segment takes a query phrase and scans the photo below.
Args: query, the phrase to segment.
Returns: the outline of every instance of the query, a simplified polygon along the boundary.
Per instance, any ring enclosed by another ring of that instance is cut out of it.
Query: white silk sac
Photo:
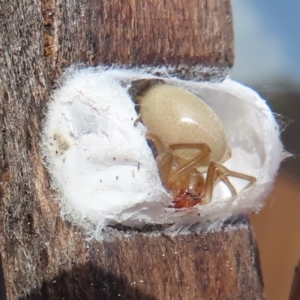
[[[222,165],[233,171],[253,176],[258,180],[248,189],[243,189],[247,183],[243,180],[229,177],[238,194],[233,197],[226,186],[221,182],[214,187],[212,203],[185,209],[175,209],[171,207],[172,197],[161,182],[155,158],[145,138],[146,128],[141,122],[134,124],[137,117],[135,105],[128,92],[131,82],[140,79],[153,79],[157,77],[138,69],[131,70],[99,68],[78,69],[74,68],[67,71],[60,87],[54,93],[47,108],[42,137],[42,148],[45,159],[45,164],[51,176],[53,188],[57,191],[56,197],[60,204],[62,217],[85,230],[86,234],[101,239],[106,226],[118,224],[137,227],[152,224],[161,224],[176,232],[179,228],[188,227],[193,224],[203,225],[220,223],[232,216],[242,213],[256,212],[263,206],[265,198],[271,187],[281,161],[285,155],[279,138],[280,130],[269,108],[256,92],[228,78],[222,82],[216,83],[191,82],[165,76],[160,78],[171,84],[181,87],[197,95],[214,110],[224,127],[228,144],[233,156]]]

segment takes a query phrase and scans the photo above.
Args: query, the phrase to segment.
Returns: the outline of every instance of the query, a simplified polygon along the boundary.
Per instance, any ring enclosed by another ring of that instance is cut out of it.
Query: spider
[[[152,142],[157,153],[156,160],[160,176],[164,187],[173,195],[172,208],[189,208],[198,204],[203,205],[210,203],[212,198],[214,186],[220,181],[224,182],[233,196],[237,195],[236,190],[227,177],[231,176],[249,181],[247,188],[257,181],[255,177],[229,170],[221,164],[231,157],[231,151],[227,143],[223,125],[215,113],[205,102],[195,95],[179,87],[165,83],[161,80],[138,80],[134,82],[130,90],[139,110],[139,114],[135,126],[140,120],[147,128],[146,138]],[[207,173],[206,178],[203,173]]]

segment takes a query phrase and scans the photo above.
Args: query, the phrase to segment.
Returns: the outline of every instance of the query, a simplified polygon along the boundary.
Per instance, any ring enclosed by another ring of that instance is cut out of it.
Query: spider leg
[[[147,133],[145,137],[153,142],[158,152],[158,155],[156,159],[160,170],[162,171],[167,168],[169,174],[172,166],[174,157],[172,153],[174,150],[187,149],[196,149],[202,151],[191,160],[184,164],[179,166],[171,177],[167,180],[169,185],[175,182],[184,175],[188,174],[204,160],[209,155],[211,151],[208,145],[204,143],[199,143],[191,144],[185,143],[171,144],[167,149],[163,144],[159,137],[151,133]]]
[[[171,189],[181,191],[178,195],[174,202],[176,208],[183,207],[192,207],[200,202],[204,199],[205,193],[204,194],[205,180],[203,174],[196,169],[207,157],[211,153],[209,146],[203,143],[195,144],[187,144],[181,143],[177,144],[173,144],[166,148],[161,141],[155,134],[147,133],[145,137],[153,142],[158,152],[158,155],[156,159],[162,180],[167,187]],[[171,176],[171,172],[174,162],[174,158],[173,151],[179,149],[195,149],[200,150],[200,153],[196,155],[193,159],[178,166]],[[191,200],[192,198],[184,193],[189,190],[193,195],[198,195],[197,199]]]
[[[170,145],[171,150],[182,149],[196,149],[201,150],[201,152],[188,162],[180,166],[173,175],[169,178],[168,183],[173,183],[177,181],[178,179],[187,174],[192,170],[201,164],[207,157],[211,152],[211,151],[208,145],[204,143],[201,143],[197,144],[174,144]]]
[[[214,186],[220,181],[222,181],[228,188],[233,196],[237,195],[237,193],[234,187],[230,181],[229,181],[228,177],[234,177],[242,179],[249,181],[249,183],[244,189],[248,188],[249,187],[253,184],[255,183],[256,179],[255,177],[240,173],[232,171],[228,169],[222,165],[216,162],[211,162],[208,169],[205,187],[205,195],[203,204],[211,203],[210,202],[212,197],[213,191]]]

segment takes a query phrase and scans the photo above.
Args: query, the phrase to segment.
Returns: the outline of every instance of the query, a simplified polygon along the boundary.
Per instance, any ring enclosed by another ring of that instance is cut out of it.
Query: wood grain
[[[132,231],[126,232],[110,230],[111,240],[102,243],[94,242],[86,244],[89,249],[84,256],[69,269],[64,267],[55,278],[42,284],[42,299],[61,299],[66,297],[72,299],[212,299],[264,299],[258,259],[255,242],[249,231],[249,225],[246,219],[242,219],[235,225],[235,230],[223,231],[209,234],[209,239],[206,233],[193,233],[172,237],[164,235],[157,231],[142,233]],[[37,299],[38,292],[32,291],[28,299]],[[74,277],[77,281],[74,287]]]
[[[150,0],[139,1],[95,0],[70,1],[48,0],[26,0],[22,1],[8,0],[0,3],[0,98],[0,132],[0,245],[7,295],[8,299],[147,299],[221,299],[263,299],[262,285],[257,261],[258,257],[249,224],[228,226],[216,233],[190,233],[172,238],[164,236],[159,230],[151,232],[119,231],[115,228],[108,231],[109,239],[103,242],[88,241],[80,229],[62,220],[54,191],[50,190],[49,176],[43,165],[39,145],[44,110],[53,89],[64,68],[77,62],[95,66],[100,63],[130,66],[146,65],[152,67],[160,65],[173,66],[176,74],[181,77],[212,78],[216,67],[222,72],[233,64],[233,47],[230,2],[215,0],[168,1]],[[197,67],[203,63],[207,69]]]
[[[47,60],[53,68],[60,66],[65,67],[73,63],[87,63],[91,65],[106,64],[116,64],[126,66],[164,66],[173,67],[174,72],[181,77],[200,77],[199,70],[199,65],[218,67],[224,69],[233,66],[233,33],[230,1],[192,0],[187,1],[169,0],[121,0],[102,1],[96,0],[68,1],[64,4],[45,0],[43,6],[45,53]],[[211,75],[205,68],[201,74],[203,78],[208,79]]]

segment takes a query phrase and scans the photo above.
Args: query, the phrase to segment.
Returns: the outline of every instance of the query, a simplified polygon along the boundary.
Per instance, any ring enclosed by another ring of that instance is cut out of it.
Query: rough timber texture
[[[0,131],[0,247],[5,281],[8,299],[202,299],[234,299],[263,299],[256,249],[248,223],[233,230],[225,227],[221,232],[206,234],[192,233],[169,238],[159,233],[118,232],[114,229],[109,230],[110,240],[105,242],[87,241],[80,230],[60,218],[59,208],[49,185],[49,177],[42,163],[42,158],[39,148],[39,135],[41,131],[43,112],[56,81],[61,76],[63,68],[75,63],[84,63],[88,65],[111,64],[156,66],[161,64],[170,65],[181,71],[179,76],[185,76],[184,68],[193,68],[199,64],[224,69],[232,65],[233,60],[231,12],[229,0],[167,0],[119,1],[89,0],[67,1],[53,0],[26,0],[22,1],[9,0],[0,2]],[[202,75],[210,79],[210,73]]]
[[[119,64],[130,66],[151,65],[178,66],[182,74],[192,73],[199,63],[210,66],[229,67],[233,65],[233,36],[230,1],[192,0],[187,1],[169,0],[112,0],[108,1],[98,0],[64,1],[54,0],[43,0],[42,11],[44,26],[45,55],[53,68],[57,70],[56,74],[60,72],[60,68],[79,62],[88,63],[92,65],[105,64]],[[204,78],[210,74],[203,74]]]

